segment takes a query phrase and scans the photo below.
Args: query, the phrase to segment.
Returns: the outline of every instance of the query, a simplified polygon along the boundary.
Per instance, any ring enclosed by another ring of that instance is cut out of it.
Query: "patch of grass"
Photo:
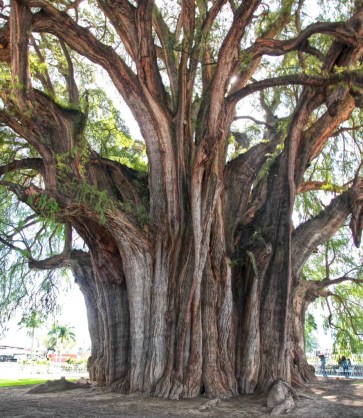
[[[3,387],[11,387],[15,386],[34,385],[41,384],[53,379],[42,379],[32,378],[29,378],[25,379],[18,379],[14,380],[10,379],[0,379],[0,388]],[[66,379],[69,381],[76,381],[79,379]]]

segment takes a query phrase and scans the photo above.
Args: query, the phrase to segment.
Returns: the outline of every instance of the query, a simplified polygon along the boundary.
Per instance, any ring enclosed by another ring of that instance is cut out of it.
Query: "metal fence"
[[[8,378],[20,376],[44,376],[57,378],[61,376],[88,377],[87,367],[86,364],[78,364],[56,363],[50,362],[46,364],[37,364],[15,363],[0,363],[0,378]]]
[[[361,355],[351,355],[350,359],[351,365],[348,370],[344,370],[338,363],[338,361],[341,356],[337,355],[330,355],[327,353],[323,353],[326,357],[326,362],[325,369],[328,376],[332,377],[336,377],[363,378],[363,359]],[[322,375],[321,364],[321,360],[316,356],[319,354],[308,354],[307,357],[308,363],[314,366],[316,375]]]

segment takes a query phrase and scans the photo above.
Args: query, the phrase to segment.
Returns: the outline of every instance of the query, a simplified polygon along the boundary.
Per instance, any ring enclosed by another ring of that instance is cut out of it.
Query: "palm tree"
[[[48,333],[48,346],[54,348],[58,351],[58,361],[61,361],[61,353],[64,347],[65,347],[71,343],[76,341],[76,337],[74,331],[74,327],[66,325],[53,324],[52,328]]]
[[[19,324],[24,324],[24,326],[28,329],[27,334],[27,335],[31,337],[31,353],[32,359],[34,356],[34,350],[35,330],[38,328],[42,325],[44,321],[44,317],[38,312],[34,310],[27,316],[23,316],[23,317]]]

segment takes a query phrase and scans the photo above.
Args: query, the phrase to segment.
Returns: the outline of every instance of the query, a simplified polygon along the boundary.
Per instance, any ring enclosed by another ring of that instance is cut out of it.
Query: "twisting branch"
[[[351,212],[351,201],[360,191],[359,187],[352,187],[351,189],[332,200],[328,206],[315,217],[298,226],[293,233],[292,242],[292,267],[294,276],[298,277],[303,266],[308,258],[318,245],[320,245],[329,239],[340,228]]]
[[[19,160],[15,160],[5,165],[1,166],[0,167],[0,176],[4,175],[5,173],[20,170],[26,169],[35,170],[44,175],[44,164],[42,159],[38,158],[24,158],[26,159]]]
[[[262,38],[257,39],[255,44],[250,49],[246,50],[246,53],[252,54],[253,59],[259,56],[264,55],[278,56],[294,50],[311,53],[316,56],[323,58],[323,55],[317,50],[311,47],[307,42],[308,38],[317,33],[329,35],[334,37],[345,44],[356,47],[359,42],[359,36],[355,28],[355,24],[360,22],[360,17],[358,16],[353,18],[347,23],[323,22],[315,23],[310,25],[300,32],[296,38],[284,41],[272,39]]]
[[[36,67],[35,71],[37,77],[41,82],[45,91],[53,96],[55,95],[54,89],[49,75],[48,71],[43,69],[40,73]],[[45,59],[34,37],[30,35],[31,43],[32,45],[40,62],[40,63],[45,64]]]
[[[227,103],[231,106],[235,106],[237,102],[251,94],[269,88],[286,85],[304,85],[314,87],[325,87],[342,82],[351,83],[359,87],[363,85],[363,78],[360,72],[352,70],[354,71],[344,71],[340,73],[333,74],[325,77],[321,76],[311,76],[304,74],[286,75],[288,76],[275,77],[254,82],[228,96],[227,99]]]
[[[350,207],[352,215],[351,220],[349,225],[352,232],[353,238],[355,245],[359,248],[361,241],[362,232],[363,226],[363,179],[358,177],[357,177],[355,182],[353,183],[353,187],[358,191],[351,196],[350,203]]]
[[[22,253],[25,251],[19,247],[16,246],[10,242],[4,239],[0,236],[0,242],[4,245],[11,249],[20,253]]]
[[[313,180],[305,182],[300,183],[297,189],[297,193],[299,194],[301,193],[305,193],[309,191],[326,190],[328,189],[338,193],[340,193],[346,190],[346,187],[334,184],[329,183],[325,181],[311,181]]]
[[[230,78],[238,63],[240,42],[245,32],[246,28],[253,18],[253,14],[260,4],[259,0],[246,1],[242,2],[235,14],[231,27],[223,43],[219,52],[218,61],[212,83],[211,88],[211,92],[210,107],[208,125],[208,131],[214,134],[218,131],[218,116],[224,103],[224,99]]]
[[[331,297],[337,299],[343,307],[344,315],[349,318],[349,322],[354,334],[358,336],[363,336],[363,333],[358,332],[355,325],[354,320],[352,316],[351,311],[347,305],[346,300],[344,299],[339,295],[333,292],[329,291],[324,295],[326,297],[329,313],[328,319],[330,327],[341,330],[346,332],[346,329],[344,329],[336,324],[334,324],[332,320],[333,316],[333,314],[330,305],[328,301],[328,297]]]
[[[123,43],[127,52],[135,63],[137,62],[137,34],[135,18],[135,12],[136,8],[127,0],[110,1],[98,0],[98,3],[101,9],[112,24]]]
[[[167,104],[167,97],[157,65],[156,52],[152,34],[152,18],[153,0],[140,0],[135,14],[136,22],[138,46],[137,51],[137,59],[136,64],[138,73],[138,77],[141,83],[145,85],[152,97],[159,103]]]
[[[258,125],[263,125],[269,127],[267,128],[271,128],[274,127],[265,121],[262,121],[258,120],[255,118],[251,116],[235,116],[233,120],[235,121],[240,120],[250,120],[253,122]]]
[[[79,93],[77,85],[74,76],[74,70],[73,63],[67,48],[63,41],[60,39],[60,45],[61,47],[67,62],[67,66],[68,66],[67,70],[63,68],[61,69],[64,77],[65,77],[67,84],[70,104],[78,108],[80,103],[79,102]]]
[[[178,74],[175,56],[173,48],[175,41],[175,36],[171,33],[160,12],[156,7],[154,7],[153,18],[154,27],[162,46],[161,52],[159,56],[165,64],[168,74],[172,95],[173,100],[175,106],[176,102],[178,93]]]

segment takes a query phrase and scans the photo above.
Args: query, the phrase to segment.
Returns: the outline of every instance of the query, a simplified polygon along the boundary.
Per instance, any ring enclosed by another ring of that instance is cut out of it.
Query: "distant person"
[[[344,376],[347,378],[349,378],[349,365],[348,361],[345,356],[342,356],[341,361],[342,359],[342,364]]]
[[[320,358],[321,364],[321,369],[323,377],[327,378],[326,365],[326,359],[325,355],[322,354],[318,356]]]

